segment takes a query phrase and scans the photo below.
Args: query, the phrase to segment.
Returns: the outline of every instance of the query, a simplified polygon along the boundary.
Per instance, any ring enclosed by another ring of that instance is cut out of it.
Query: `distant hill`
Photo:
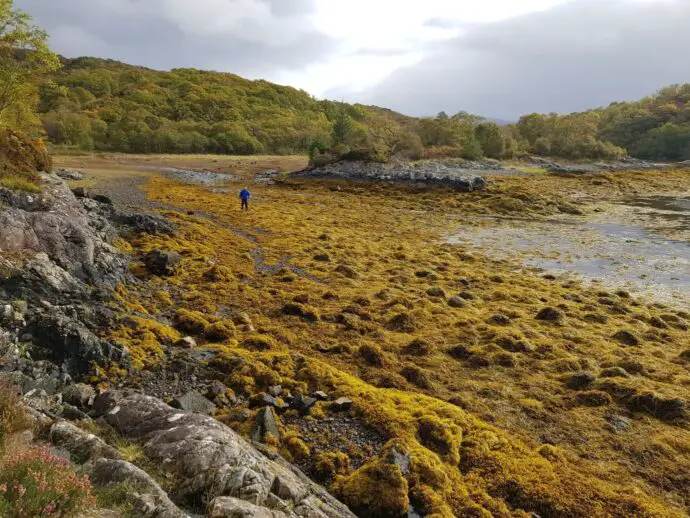
[[[42,87],[39,111],[49,138],[53,143],[79,146],[84,149],[112,150],[137,153],[158,152],[204,152],[244,154],[305,152],[314,140],[329,142],[334,117],[343,109],[355,124],[363,124],[367,116],[381,114],[389,115],[399,122],[412,120],[403,115],[381,108],[318,100],[305,91],[260,80],[251,81],[229,73],[208,72],[192,69],[177,69],[166,72],[128,65],[112,60],[85,57],[74,59],[63,59],[64,67],[51,77],[51,82]]]

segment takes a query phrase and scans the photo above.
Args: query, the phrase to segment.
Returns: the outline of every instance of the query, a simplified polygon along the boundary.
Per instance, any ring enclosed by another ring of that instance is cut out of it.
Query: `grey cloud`
[[[527,112],[572,112],[605,105],[614,100],[633,100],[652,93],[661,87],[673,83],[690,82],[690,69],[684,56],[690,45],[690,3],[686,0],[647,1],[615,0],[604,2],[597,0],[574,0],[568,4],[542,12],[492,24],[476,26],[457,39],[438,46],[426,59],[414,66],[396,71],[380,85],[361,93],[332,92],[368,104],[382,104],[406,113],[426,116],[444,110],[450,112],[465,110],[483,115],[514,119]]]
[[[189,67],[226,71],[249,77],[267,77],[280,70],[297,69],[325,59],[338,43],[297,18],[312,13],[314,6],[312,0],[259,0],[271,8],[266,10],[268,19],[250,20],[243,25],[250,24],[251,40],[242,37],[239,31],[230,30],[222,34],[213,31],[203,32],[203,25],[192,33],[171,14],[174,1],[164,0],[110,0],[106,3],[89,0],[15,0],[16,6],[32,14],[38,24],[47,29],[52,36],[51,42],[55,50],[68,56],[94,55],[158,69]],[[295,19],[291,25],[297,27],[286,41],[276,45],[274,27],[287,19]],[[226,3],[229,9],[239,8],[229,0]],[[201,8],[202,2],[197,1],[195,5]],[[218,5],[217,1],[208,5]]]
[[[315,8],[315,0],[264,0],[270,5],[272,13],[279,17],[295,15],[308,14],[314,12]]]

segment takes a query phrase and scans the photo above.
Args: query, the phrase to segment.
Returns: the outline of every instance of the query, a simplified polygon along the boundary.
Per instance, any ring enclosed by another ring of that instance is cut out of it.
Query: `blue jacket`
[[[246,189],[242,189],[240,192],[240,199],[244,201],[248,201],[251,197],[250,191]]]

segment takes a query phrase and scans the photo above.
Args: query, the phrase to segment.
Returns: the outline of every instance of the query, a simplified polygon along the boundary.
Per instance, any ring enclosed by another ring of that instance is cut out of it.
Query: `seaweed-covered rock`
[[[144,260],[147,270],[151,273],[156,275],[167,276],[173,275],[178,264],[183,260],[179,253],[172,251],[153,250],[147,254]]]
[[[640,345],[640,339],[632,332],[628,330],[619,330],[614,334],[612,338],[622,344],[628,346],[635,346]]]
[[[576,390],[580,390],[587,387],[593,383],[596,379],[595,375],[589,372],[579,372],[581,373],[576,373],[570,376],[566,379],[566,385],[571,389]]]
[[[663,420],[672,420],[683,417],[686,412],[686,403],[683,399],[667,396],[652,392],[643,392],[645,393],[636,394],[629,399],[627,405],[632,411],[644,411],[655,416]]]
[[[256,418],[254,425],[251,432],[251,440],[258,442],[262,442],[266,441],[268,435],[272,436],[274,440],[280,440],[280,433],[275,416],[271,408],[267,406],[258,412]]]
[[[536,317],[537,320],[546,321],[556,323],[561,323],[565,319],[565,315],[563,311],[559,309],[551,307],[546,307],[539,311]]]

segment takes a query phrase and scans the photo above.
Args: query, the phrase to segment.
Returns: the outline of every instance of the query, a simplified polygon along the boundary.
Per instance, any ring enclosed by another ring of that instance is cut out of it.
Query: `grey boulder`
[[[284,461],[268,459],[230,428],[207,416],[181,412],[152,397],[134,393],[107,392],[96,397],[94,410],[121,435],[142,441],[145,455],[161,467],[176,483],[171,494],[173,500],[179,504],[202,501],[206,506],[219,497],[233,497],[270,511],[280,511],[290,507],[297,516],[318,518],[355,517],[346,507],[296,469]]]

